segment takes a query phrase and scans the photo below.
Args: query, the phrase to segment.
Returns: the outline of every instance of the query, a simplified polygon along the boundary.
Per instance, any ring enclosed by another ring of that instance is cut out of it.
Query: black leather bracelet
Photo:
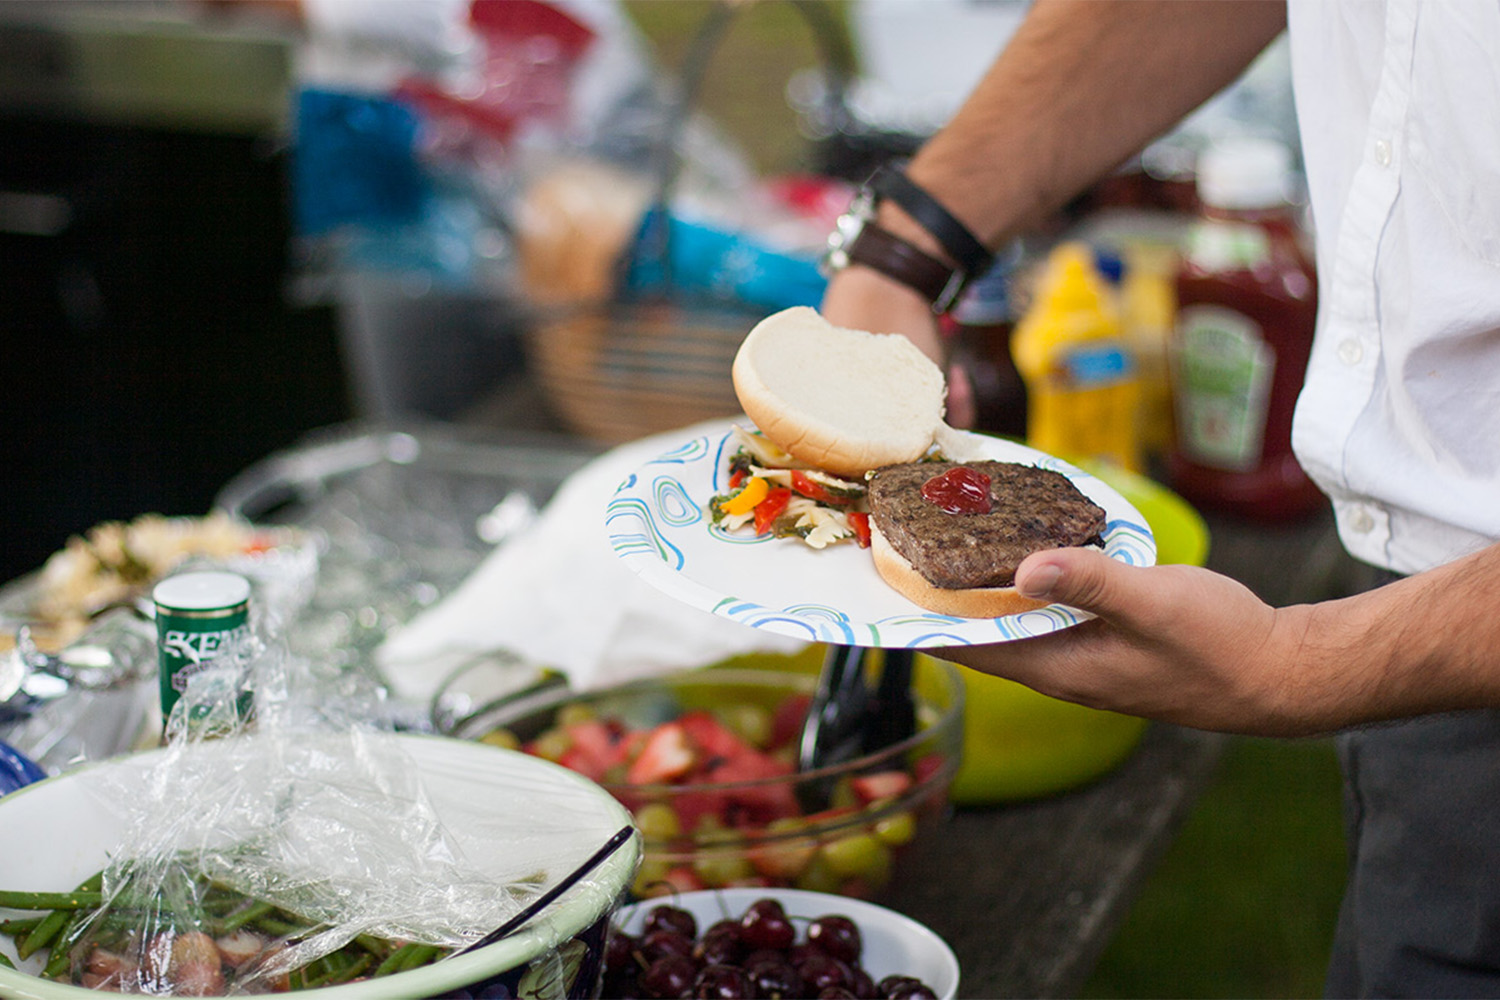
[[[950,267],[873,223],[867,223],[846,247],[847,262],[867,266],[915,290],[930,302],[938,312],[946,311],[962,286],[963,275]]]
[[[968,276],[975,277],[987,270],[995,256],[970,230],[933,197],[909,179],[899,167],[887,163],[876,170],[868,186],[877,197],[888,198],[898,205],[937,240]]]

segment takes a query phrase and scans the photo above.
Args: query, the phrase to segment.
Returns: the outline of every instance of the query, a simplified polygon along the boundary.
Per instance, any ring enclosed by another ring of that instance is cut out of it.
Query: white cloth
[[[1401,573],[1417,572],[1476,550],[1500,537],[1500,43],[1500,6],[1492,2],[1427,3],[1420,0],[1391,0],[1387,3],[1289,3],[1292,65],[1320,266],[1318,332],[1294,424],[1293,445],[1304,468],[1332,498],[1342,541],[1355,557]]]
[[[443,76],[472,71],[482,57],[481,42],[468,24],[469,0],[301,0],[309,38],[297,52],[297,77],[303,85],[381,94],[417,71]]]
[[[604,508],[621,482],[642,464],[723,421],[716,421],[623,444],[566,479],[533,526],[499,545],[454,593],[387,638],[375,656],[393,690],[414,701],[429,699],[457,664],[489,651],[510,651],[531,664],[558,668],[578,690],[705,665],[739,654],[755,652],[794,653],[807,644],[686,606],[645,583],[621,562],[608,544]],[[484,679],[465,677],[466,692],[475,697],[492,697],[504,691],[473,687]],[[492,678],[499,689],[517,679],[499,676]]]

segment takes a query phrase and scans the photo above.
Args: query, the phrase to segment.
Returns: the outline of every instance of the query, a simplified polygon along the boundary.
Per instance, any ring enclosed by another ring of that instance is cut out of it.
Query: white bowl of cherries
[[[713,997],[728,1000],[759,997],[880,1000],[951,1000],[958,994],[959,966],[951,949],[937,934],[918,922],[882,906],[844,896],[797,890],[753,887],[697,891],[640,902],[622,909],[615,917],[606,954],[602,997],[608,1000],[623,998]]]

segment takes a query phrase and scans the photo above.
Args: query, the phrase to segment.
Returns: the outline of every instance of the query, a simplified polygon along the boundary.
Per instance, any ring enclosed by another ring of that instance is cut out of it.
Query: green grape
[[[723,724],[747,742],[757,749],[765,749],[771,741],[773,729],[773,721],[771,713],[761,706],[748,703],[737,703],[730,705],[721,706],[714,711]]]
[[[892,857],[889,847],[872,834],[862,832],[848,835],[825,843],[819,852],[830,868],[836,875],[843,877],[859,877],[873,885],[884,885],[889,879]]]
[[[520,750],[521,742],[515,734],[508,729],[501,727],[490,731],[481,737],[480,742],[493,746],[511,750]]]
[[[675,811],[664,802],[650,802],[638,808],[635,814],[636,824],[645,839],[658,842],[669,841],[680,836],[682,832],[679,819]]]
[[[742,853],[731,851],[715,851],[698,856],[693,862],[692,866],[695,873],[710,887],[720,887],[754,876],[755,872],[748,858]]]
[[[916,820],[910,811],[902,811],[881,818],[873,824],[873,833],[883,843],[892,847],[900,847],[912,841],[916,832]]]

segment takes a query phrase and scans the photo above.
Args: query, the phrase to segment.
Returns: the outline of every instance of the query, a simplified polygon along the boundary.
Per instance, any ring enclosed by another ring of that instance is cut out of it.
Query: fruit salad
[[[769,704],[725,700],[711,706],[687,707],[650,724],[630,723],[606,704],[580,699],[560,705],[547,726],[524,741],[506,728],[491,729],[481,739],[551,760],[596,780],[631,809],[645,842],[645,857],[633,888],[638,898],[727,886],[794,887],[861,897],[874,896],[889,882],[898,854],[916,838],[919,820],[944,806],[946,785],[958,761],[937,740],[918,737],[901,752],[873,755],[863,765],[799,775],[794,761],[810,695],[791,689]]]

